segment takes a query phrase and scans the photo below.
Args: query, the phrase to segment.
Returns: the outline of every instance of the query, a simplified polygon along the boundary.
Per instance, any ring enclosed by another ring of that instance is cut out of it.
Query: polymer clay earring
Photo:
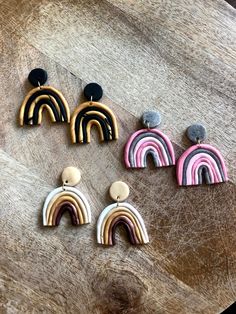
[[[195,144],[186,150],[179,159],[177,163],[177,180],[179,185],[182,186],[199,185],[204,183],[208,184],[212,184],[224,182],[228,181],[227,171],[224,160],[220,152],[214,147],[208,144],[202,144],[201,142],[206,139],[206,130],[204,126],[200,124],[195,124],[188,127],[187,132],[187,136],[191,142]]]
[[[175,165],[175,156],[173,146],[170,140],[166,135],[156,128],[161,122],[161,118],[159,113],[155,111],[147,111],[141,116],[141,121],[145,128],[137,131],[129,138],[126,144],[124,152],[124,159],[126,168],[143,168],[147,167],[147,156],[151,154],[155,167],[162,167]]]
[[[129,188],[127,184],[121,181],[117,181],[112,184],[109,191],[111,198],[116,202],[106,207],[101,213],[98,220],[97,225],[97,243],[105,245],[110,245],[110,246],[115,244],[115,235],[116,227],[121,224],[124,225],[129,236],[130,242],[133,244],[145,244],[149,242],[149,238],[142,218],[138,211],[131,205],[129,203],[123,202],[129,195]]]
[[[98,101],[102,98],[103,92],[101,86],[96,83],[90,83],[85,87],[84,91],[84,95],[87,101],[79,105],[75,110],[71,118],[71,133],[72,143],[90,143],[90,134],[91,128],[94,124],[99,131],[99,135],[101,142],[103,141],[107,142],[109,141],[118,139],[118,130],[117,121],[115,116],[111,109],[110,109],[105,105],[99,102]]]
[[[25,98],[21,106],[19,118],[20,126],[27,125],[40,125],[42,121],[42,113],[45,108],[48,112],[52,122],[63,122],[70,123],[70,112],[68,104],[61,92],[54,88],[50,86],[42,86],[47,80],[48,75],[46,71],[39,68],[35,68],[29,73],[28,80],[35,88],[30,91]]]
[[[76,188],[74,186],[78,184],[81,178],[81,175],[79,169],[72,167],[68,167],[63,170],[62,174],[62,178],[63,186],[55,189],[48,195],[45,201],[43,208],[43,226],[58,226],[60,222],[62,216],[66,211],[70,214],[72,225],[80,225],[87,224],[91,222],[91,213],[89,204],[84,195]]]

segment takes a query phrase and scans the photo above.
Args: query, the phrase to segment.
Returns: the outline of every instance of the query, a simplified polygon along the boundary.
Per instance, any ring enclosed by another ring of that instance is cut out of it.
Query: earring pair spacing
[[[31,71],[28,77],[29,82],[35,87],[28,93],[23,102],[20,109],[19,121],[21,126],[26,125],[40,125],[42,122],[42,117],[44,109],[48,111],[50,118],[52,122],[61,122],[70,123],[71,135],[72,143],[90,143],[90,134],[92,126],[95,125],[99,133],[100,141],[105,142],[118,139],[118,129],[116,117],[109,107],[99,102],[103,95],[103,91],[100,85],[96,83],[91,83],[85,86],[84,95],[87,101],[79,105],[71,115],[68,104],[61,92],[50,86],[44,86],[48,77],[47,72],[42,69],[38,68]]]
[[[97,224],[97,243],[110,246],[115,244],[115,232],[118,225],[124,225],[129,237],[131,244],[144,244],[149,242],[149,240],[143,219],[137,210],[130,204],[122,201],[126,200],[129,195],[129,188],[127,184],[118,180],[112,184],[109,191],[112,199],[116,201],[115,203],[110,205],[103,210],[99,217]],[[62,216],[65,212],[69,212],[71,219],[72,225],[76,226],[91,223],[91,213],[90,206],[84,195],[75,187],[79,182],[81,178],[81,173],[76,167],[66,167],[62,173],[62,186],[55,189],[47,196],[43,208],[43,225],[46,226],[54,227],[59,225]]]
[[[204,183],[211,184],[226,182],[228,179],[227,171],[224,160],[220,152],[216,148],[211,145],[202,143],[206,138],[206,130],[204,126],[200,124],[194,124],[187,129],[187,136],[195,145],[186,150],[178,160],[176,170],[177,181],[180,186],[184,186],[199,185]],[[137,131],[128,139],[124,151],[124,160],[126,168],[145,168],[147,165],[147,156],[151,154],[155,167],[162,167],[175,165],[175,155],[173,146],[167,136],[156,128],[161,122],[160,113],[153,111],[147,111],[142,116],[141,121],[145,128]]]

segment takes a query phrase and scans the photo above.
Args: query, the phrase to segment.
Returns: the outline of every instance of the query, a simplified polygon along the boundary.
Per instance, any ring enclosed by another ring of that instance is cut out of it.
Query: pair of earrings
[[[109,191],[111,197],[115,202],[104,209],[101,213],[97,222],[97,243],[105,245],[115,245],[115,232],[118,225],[122,224],[126,228],[131,244],[144,244],[149,242],[148,236],[144,222],[140,214],[131,204],[124,202],[129,197],[129,188],[127,184],[121,181],[117,181],[112,184]],[[66,167],[62,173],[62,186],[55,189],[47,196],[43,208],[43,226],[58,226],[64,212],[68,211],[70,215],[72,224],[76,226],[91,223],[91,211],[90,206],[84,195],[75,187],[80,182],[81,176],[80,171],[74,167]]]
[[[25,98],[21,106],[19,119],[21,126],[26,125],[40,125],[42,121],[42,113],[45,108],[48,112],[52,122],[61,122],[70,123],[71,135],[72,143],[90,143],[90,133],[92,125],[96,125],[99,131],[100,141],[106,141],[114,140],[118,139],[118,130],[117,121],[115,116],[111,109],[98,101],[102,98],[103,92],[101,86],[95,83],[91,83],[86,86],[84,90],[84,95],[87,101],[79,105],[75,110],[71,116],[70,114],[70,110],[67,102],[61,92],[50,86],[44,86],[48,77],[47,72],[42,69],[38,68],[33,70],[29,73],[28,80],[35,88],[30,91]]]
[[[224,160],[220,152],[214,147],[208,144],[201,144],[206,138],[206,130],[204,126],[200,124],[195,124],[187,128],[187,136],[191,142],[195,144],[183,153],[178,160],[176,168],[176,175],[179,186],[201,185],[204,181],[207,184],[212,184],[226,182],[228,179],[227,171]],[[162,167],[175,165],[175,155],[172,143],[166,135],[156,128],[161,122],[161,118],[159,113],[154,111],[149,111],[144,113],[141,119],[145,128],[137,131],[130,137],[126,144],[124,152],[124,161],[127,168],[145,168],[147,165],[147,156],[151,154],[155,167]]]
[[[30,82],[35,88],[28,93],[23,102],[20,111],[20,125],[39,125],[42,121],[42,115],[44,108],[48,111],[52,122],[63,122],[70,123],[71,133],[71,138],[73,143],[89,143],[91,127],[95,124],[98,128],[101,141],[108,141],[118,139],[118,128],[116,118],[112,111],[105,105],[99,102],[103,94],[102,87],[95,83],[91,83],[86,86],[84,90],[84,94],[88,101],[81,104],[75,109],[74,113],[70,117],[70,110],[67,102],[61,93],[51,86],[43,86],[47,80],[47,72],[42,69],[35,69],[30,72],[28,78]],[[177,181],[180,186],[198,185],[204,182],[211,184],[225,182],[228,180],[227,171],[222,155],[217,149],[210,145],[201,143],[206,137],[206,131],[203,125],[191,125],[187,131],[187,136],[195,145],[184,152],[177,162]],[[147,156],[151,155],[156,167],[170,166],[175,165],[175,154],[172,144],[166,135],[156,128],[160,124],[161,120],[159,113],[152,111],[148,111],[143,114],[142,121],[145,128],[134,133],[129,139],[126,145],[124,156],[125,164],[127,168],[145,168],[147,165]]]

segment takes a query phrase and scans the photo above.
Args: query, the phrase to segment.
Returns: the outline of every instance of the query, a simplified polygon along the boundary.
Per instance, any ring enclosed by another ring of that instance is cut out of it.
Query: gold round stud
[[[110,186],[109,193],[111,197],[114,201],[121,202],[128,198],[129,194],[129,188],[127,184],[121,181],[116,181]]]
[[[63,185],[68,186],[74,186],[78,184],[80,182],[81,178],[81,173],[79,169],[75,167],[68,167],[64,169],[61,176],[63,184]]]

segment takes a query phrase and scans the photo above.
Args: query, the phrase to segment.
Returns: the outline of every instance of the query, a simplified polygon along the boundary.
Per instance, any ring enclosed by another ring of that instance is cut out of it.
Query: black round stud
[[[47,72],[44,70],[40,68],[36,68],[31,71],[28,76],[28,79],[31,84],[36,87],[40,85],[44,85],[48,78]]]
[[[103,90],[101,86],[99,84],[95,83],[89,83],[89,84],[85,86],[84,91],[84,96],[90,101],[92,98],[92,101],[97,101],[101,99],[103,94]]]

